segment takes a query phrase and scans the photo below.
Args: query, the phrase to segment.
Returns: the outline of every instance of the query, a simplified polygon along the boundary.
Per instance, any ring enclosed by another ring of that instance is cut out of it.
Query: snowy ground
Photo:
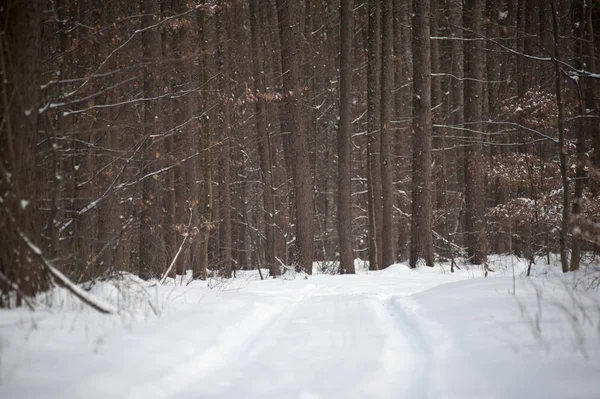
[[[227,281],[196,282],[158,286],[131,278],[95,285],[90,292],[122,309],[120,316],[100,316],[58,290],[46,298],[54,307],[32,313],[22,309],[0,312],[0,398],[313,398],[597,398],[600,394],[600,293],[583,289],[590,281],[589,270],[565,278],[553,268],[536,266],[534,278],[521,277],[525,265],[514,258],[493,258],[492,266],[497,272],[485,279],[480,271],[463,269],[451,275],[447,267],[409,269],[404,265],[395,265],[381,272],[365,272],[349,276],[315,275],[304,278],[300,275],[262,281],[252,272]]]

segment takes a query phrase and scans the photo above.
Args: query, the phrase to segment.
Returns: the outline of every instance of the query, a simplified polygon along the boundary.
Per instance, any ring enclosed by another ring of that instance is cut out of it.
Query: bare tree
[[[433,266],[432,211],[431,179],[432,147],[431,76],[430,29],[429,21],[430,7],[429,0],[413,0],[413,12],[412,16],[413,38],[412,43],[413,65],[413,159],[411,240],[410,263],[411,268],[416,267],[418,261],[421,257],[427,266]]]
[[[220,116],[220,124],[222,132],[222,143],[221,160],[220,164],[221,168],[221,186],[220,190],[221,196],[220,204],[221,224],[219,231],[220,237],[220,262],[222,262],[222,275],[226,277],[232,277],[232,256],[231,187],[231,142],[232,138],[231,119],[231,107],[230,98],[228,95],[229,73],[230,65],[229,60],[227,22],[226,4],[221,0],[219,12],[217,16],[217,26],[219,66],[220,77],[219,82],[220,102],[222,109]]]
[[[352,71],[352,39],[354,31],[354,20],[352,12],[353,0],[341,1],[340,8],[341,17],[340,26],[340,119],[338,131],[338,228],[340,263],[340,274],[355,274],[352,244],[352,208],[351,193],[352,189],[351,176],[351,153],[350,146],[352,122],[351,117]]]
[[[160,72],[149,66],[160,58],[161,49],[158,32],[150,27],[158,22],[159,10],[158,0],[141,0],[142,30],[143,61],[147,65],[144,69],[144,97],[148,99],[144,105],[144,166],[141,172],[145,175],[153,172],[157,163],[155,153],[160,151],[153,144],[152,137],[156,135],[157,120],[159,116],[158,111],[158,103],[155,99],[159,93],[160,81]],[[159,193],[161,193],[159,180],[150,178],[143,180],[141,221],[139,238],[140,242],[140,269],[139,273],[140,277],[147,279],[152,277],[157,278],[166,266],[166,260],[164,256],[164,243],[161,228],[160,200]]]
[[[380,39],[381,35],[380,20],[380,0],[369,0],[368,13],[367,74],[367,103],[368,123],[367,128],[368,132],[367,151],[368,208],[369,222],[369,266],[371,270],[378,270],[382,264],[382,238],[383,230],[381,171],[381,159],[378,152],[381,146],[381,113],[380,109],[381,95],[381,58]]]
[[[286,127],[285,131],[289,133],[290,148],[293,160],[296,220],[296,243],[298,260],[297,270],[312,274],[313,245],[313,224],[314,214],[312,181],[308,149],[303,123],[303,119],[300,113],[302,90],[299,79],[298,47],[296,40],[300,37],[297,6],[294,1],[277,0],[277,9],[281,49],[281,64],[283,73],[284,107],[281,118]]]
[[[280,267],[275,258],[275,208],[270,140],[267,128],[266,101],[267,96],[264,79],[263,55],[261,40],[262,36],[260,31],[258,11],[260,11],[258,0],[250,0],[250,19],[252,47],[252,57],[254,86],[256,121],[255,120],[258,142],[258,146],[260,161],[262,184],[262,194],[264,209],[264,214],[265,224],[264,228],[265,234],[265,262],[270,271],[270,276],[276,276],[280,274]]]
[[[383,0],[381,10],[382,39],[381,66],[381,128],[380,154],[382,195],[382,227],[381,231],[382,237],[381,245],[382,259],[381,266],[384,268],[394,263],[395,259],[393,206],[394,202],[394,194],[392,178],[393,174],[392,129],[391,122],[394,106],[392,88],[394,83],[393,70],[393,17],[392,0]]]
[[[484,163],[481,140],[483,109],[483,76],[484,64],[483,41],[478,39],[483,35],[483,0],[474,0],[465,3],[463,10],[463,22],[465,39],[464,46],[464,114],[465,132],[468,136],[469,142],[465,149],[465,178],[466,230],[465,234],[467,250],[471,263],[480,264],[485,261],[485,252],[484,189]]]
[[[208,9],[202,8],[198,11],[199,24],[202,60],[201,83],[203,89],[202,93],[201,108],[203,112],[201,116],[201,125],[202,137],[200,150],[203,154],[204,192],[203,217],[201,223],[202,226],[201,231],[199,260],[194,262],[196,276],[203,280],[207,279],[207,273],[209,257],[209,243],[210,233],[212,229],[213,206],[212,183],[212,161],[211,128],[210,115],[208,114],[209,104],[208,88],[209,82],[209,66],[210,61],[208,45],[207,19]]]

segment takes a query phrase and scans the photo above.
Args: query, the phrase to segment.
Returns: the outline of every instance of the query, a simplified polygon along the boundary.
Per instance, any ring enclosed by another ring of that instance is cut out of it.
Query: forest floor
[[[301,398],[598,398],[600,384],[600,292],[588,287],[598,275],[598,268],[590,265],[580,272],[563,276],[556,266],[534,266],[534,277],[524,278],[525,264],[514,257],[495,257],[490,264],[495,272],[485,279],[479,267],[450,273],[448,266],[422,267],[412,270],[400,263],[380,272],[359,271],[358,275],[289,275],[261,282],[256,272],[239,272],[237,279],[187,282],[184,278],[162,286],[125,275],[121,279],[95,284],[89,293],[120,308],[120,315],[102,316],[85,307],[59,289],[39,299],[46,304],[34,312],[23,309],[0,311],[0,398],[102,398]]]

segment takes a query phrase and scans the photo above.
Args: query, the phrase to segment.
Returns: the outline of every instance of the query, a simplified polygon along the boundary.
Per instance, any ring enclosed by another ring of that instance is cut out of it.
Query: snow
[[[167,281],[166,285],[142,281],[132,275],[86,287],[88,295],[120,309],[118,315],[100,315],[60,289],[38,298],[38,311],[19,309],[0,312],[0,398],[434,398],[597,397],[600,386],[600,293],[583,289],[599,270],[591,266],[565,277],[558,272],[557,257],[551,257],[551,267],[538,258],[531,278],[523,277],[528,262],[514,257],[497,256],[489,258],[489,266],[496,271],[485,279],[481,270],[460,264],[461,270],[450,274],[448,265],[412,270],[400,263],[381,271],[368,271],[363,262],[356,261],[358,275],[313,275],[306,278],[290,272],[279,278],[261,281],[256,272],[238,272],[238,278],[227,280],[191,281],[186,277]],[[315,264],[315,272],[324,265]]]

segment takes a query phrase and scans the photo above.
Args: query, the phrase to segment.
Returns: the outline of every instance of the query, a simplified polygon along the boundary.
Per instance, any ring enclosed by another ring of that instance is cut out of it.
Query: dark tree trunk
[[[466,230],[465,234],[467,253],[472,264],[480,264],[485,261],[484,189],[484,160],[482,152],[482,123],[483,111],[482,107],[483,97],[483,73],[484,63],[483,42],[479,40],[464,41],[464,72],[466,80],[464,82],[464,110],[465,134],[469,139],[470,143],[466,146],[465,163]],[[483,33],[483,0],[474,0],[466,3],[463,9],[463,25],[465,29],[465,38],[470,39],[480,38]]]
[[[464,122],[464,86],[461,78],[464,72],[463,43],[463,32],[462,28],[463,0],[455,0],[453,6],[450,11],[450,21],[452,37],[456,39],[451,42],[452,65],[451,96],[451,108],[452,112],[451,119],[452,125],[456,128],[452,130],[462,137],[462,130]],[[457,146],[454,152],[455,156],[456,184],[456,191],[460,192],[464,192],[465,185],[464,156],[464,150],[463,146]],[[453,140],[453,144],[459,141]],[[460,245],[461,241],[457,240]]]
[[[562,96],[561,71],[559,61],[560,57],[559,50],[560,46],[559,37],[559,31],[556,11],[555,0],[551,0],[551,5],[553,17],[554,49],[553,47],[553,62],[555,69],[555,92],[558,115],[557,125],[558,135],[559,155],[563,195],[562,202],[563,208],[561,224],[561,228],[559,234],[560,256],[562,269],[563,273],[567,273],[569,269],[567,242],[567,238],[569,223],[569,189],[568,172],[567,149],[565,145],[564,128],[564,114]]]
[[[229,68],[228,33],[226,29],[226,19],[227,15],[225,6],[225,2],[221,1],[220,7],[217,17],[217,23],[219,70],[220,74],[219,82],[220,102],[222,106],[222,111],[220,123],[223,136],[222,140],[223,144],[221,154],[221,171],[220,204],[219,208],[221,216],[221,222],[219,230],[220,240],[220,262],[222,266],[222,275],[228,278],[232,276],[232,238],[231,215],[231,143],[232,136],[231,127],[231,105],[227,94],[229,89]]]
[[[400,118],[396,137],[397,172],[394,177],[398,181],[396,189],[404,195],[397,195],[398,207],[402,214],[398,227],[397,245],[398,249],[397,256],[404,260],[409,258],[409,249],[410,223],[407,216],[411,211],[411,205],[406,193],[410,192],[411,178],[411,157],[412,149],[410,143],[412,135],[412,44],[411,26],[412,1],[408,0],[394,1],[395,27],[395,38],[394,42],[396,62],[398,63],[395,87],[397,91],[397,100],[396,111]]]
[[[391,120],[393,112],[393,96],[392,89],[394,84],[393,73],[393,19],[392,0],[383,0],[381,12],[382,32],[381,91],[381,131],[380,154],[382,197],[382,237],[381,246],[382,260],[381,267],[385,268],[395,262],[394,235],[394,213],[393,209],[394,195],[392,178],[393,174],[392,133]]]
[[[280,268],[275,258],[275,211],[272,166],[270,142],[267,126],[266,103],[266,94],[264,76],[262,41],[262,35],[260,29],[258,13],[260,9],[258,0],[250,0],[250,7],[252,54],[252,64],[254,87],[256,122],[256,126],[262,183],[262,195],[264,208],[265,254],[265,263],[270,272],[270,276],[274,277],[280,275]]]
[[[153,139],[151,137],[156,131],[156,119],[158,115],[158,101],[154,99],[159,94],[160,74],[151,65],[159,59],[161,54],[159,35],[157,29],[147,29],[156,23],[160,14],[158,0],[141,0],[142,24],[141,29],[145,29],[142,33],[143,59],[146,66],[144,70],[144,96],[147,100],[144,104],[144,157],[142,174],[146,175],[154,170],[155,149],[152,144]],[[156,197],[160,190],[160,185],[157,179],[145,178],[142,184],[142,205],[140,231],[139,237],[140,243],[140,252],[139,273],[140,277],[145,279],[158,277],[165,265],[160,261],[165,257],[160,252],[164,252],[164,243],[161,228],[161,221],[160,204]]]
[[[430,23],[429,19],[430,9],[429,0],[413,0],[413,12],[412,16],[413,38],[412,42],[413,52],[413,162],[412,197],[411,241],[410,267],[417,267],[418,258],[422,258],[427,266],[433,266],[432,215],[432,196],[431,187],[432,141],[431,82],[431,60]]]
[[[297,270],[312,274],[313,245],[313,224],[314,214],[312,181],[306,134],[303,124],[299,99],[302,95],[299,77],[299,69],[298,46],[296,41],[300,36],[299,12],[295,3],[283,0],[277,0],[277,7],[281,48],[281,62],[283,74],[283,86],[285,97],[284,109],[281,117],[287,126],[286,130],[290,135],[290,148],[293,160],[296,216],[296,241],[298,261]]]
[[[380,2],[376,0],[369,0],[368,32],[367,95],[368,123],[368,137],[367,150],[369,198],[368,204],[369,224],[369,264],[371,270],[378,270],[382,264],[382,228],[383,222],[382,205],[381,166],[379,152],[381,147],[380,140],[381,117],[380,110],[381,93],[380,58]]]
[[[3,201],[0,206],[0,272],[18,287],[17,293],[4,279],[0,279],[0,307],[14,304],[10,298],[11,292],[17,296],[17,305],[21,304],[21,294],[32,296],[48,287],[47,277],[19,235],[22,234],[35,242],[39,240],[40,230],[35,222],[35,210],[39,205],[35,203],[35,185],[31,178],[32,174],[37,174],[35,153],[38,136],[37,130],[41,97],[40,82],[41,17],[45,6],[44,1],[34,2],[17,0],[4,5],[0,25],[3,35],[0,50],[2,81],[1,85],[2,101],[0,108],[3,112],[0,130],[0,190]]]
[[[208,46],[207,19],[208,10],[203,8],[199,10],[199,24],[202,60],[201,67],[201,83],[203,88],[202,103],[201,105],[202,115],[201,119],[202,143],[199,149],[203,154],[204,192],[203,217],[201,223],[199,259],[194,261],[194,273],[196,277],[206,281],[207,276],[209,240],[212,227],[213,199],[212,190],[212,162],[211,139],[211,127],[208,102],[209,97],[208,94],[210,56]],[[202,2],[206,5],[206,0]]]
[[[517,25],[516,33],[517,37],[516,49],[519,54],[523,54],[525,45],[525,18],[526,2],[532,0],[518,0],[516,21]],[[518,97],[522,98],[524,95],[526,90],[525,73],[525,58],[521,55],[517,55],[516,60],[517,64],[516,69],[517,91]]]
[[[340,274],[355,274],[352,245],[352,210],[351,191],[352,187],[351,180],[351,154],[350,145],[352,126],[351,106],[352,86],[352,42],[354,22],[352,10],[353,0],[341,1],[340,8],[341,17],[340,26],[340,118],[337,140],[338,144],[338,227],[340,262]]]

